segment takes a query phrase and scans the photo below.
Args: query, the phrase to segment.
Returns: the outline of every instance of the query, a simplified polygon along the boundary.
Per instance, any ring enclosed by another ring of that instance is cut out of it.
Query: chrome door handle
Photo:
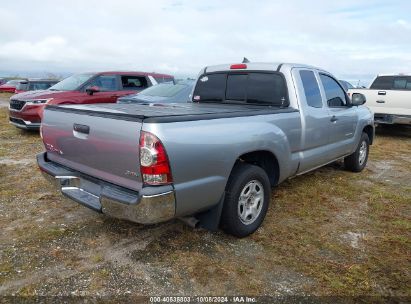
[[[386,91],[378,91],[378,95],[386,95]]]

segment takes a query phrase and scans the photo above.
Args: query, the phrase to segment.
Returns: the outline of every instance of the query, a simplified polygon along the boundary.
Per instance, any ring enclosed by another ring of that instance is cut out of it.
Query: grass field
[[[339,162],[285,182],[273,190],[273,197],[264,225],[253,235],[244,239],[237,239],[224,234],[192,229],[177,220],[153,226],[144,226],[112,219],[65,200],[58,194],[48,189],[48,185],[41,177],[35,162],[35,155],[43,150],[39,134],[21,131],[8,124],[7,109],[3,107],[0,111],[0,247],[0,295],[194,295],[270,295],[411,296],[410,254],[411,248],[411,134],[410,128],[392,127],[378,128],[376,141],[372,147],[368,166],[362,173],[356,174],[345,171]]]

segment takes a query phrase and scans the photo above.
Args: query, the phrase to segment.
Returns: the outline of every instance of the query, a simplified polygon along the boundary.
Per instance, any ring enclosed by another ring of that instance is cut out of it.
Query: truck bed
[[[189,103],[185,104],[107,104],[85,105],[62,105],[58,106],[52,105],[48,105],[45,109],[50,110],[103,117],[136,121],[143,121],[146,123],[161,123],[185,121],[202,120],[233,117],[239,117],[260,115],[295,112],[299,110],[289,107],[285,108],[262,105],[238,104],[203,103]]]
[[[297,111],[294,109],[255,105],[216,104],[191,104],[103,104],[46,106],[42,126],[42,133],[47,152],[47,157],[52,161],[85,174],[137,191],[142,188],[142,181],[139,169],[139,142],[140,134],[143,124],[158,123],[167,123],[187,121],[195,122],[210,119],[255,116]]]

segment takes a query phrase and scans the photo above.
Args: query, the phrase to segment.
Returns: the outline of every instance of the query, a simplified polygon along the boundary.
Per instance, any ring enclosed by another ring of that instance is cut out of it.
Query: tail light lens
[[[247,69],[247,65],[243,63],[241,64],[232,64],[230,67],[230,69]]]
[[[164,147],[160,140],[154,135],[148,132],[141,131],[140,138],[140,163],[141,173],[144,184],[153,185],[161,185],[168,184],[172,183],[172,177],[168,158]]]

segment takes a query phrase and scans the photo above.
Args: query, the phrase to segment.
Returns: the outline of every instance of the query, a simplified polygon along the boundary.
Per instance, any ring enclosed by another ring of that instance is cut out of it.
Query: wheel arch
[[[259,150],[255,151],[249,152],[243,154],[238,157],[231,171],[231,172],[237,164],[242,163],[247,163],[258,166],[263,169],[266,173],[269,179],[271,186],[274,186],[278,184],[280,175],[280,169],[278,160],[276,156],[271,151],[263,150]]]

